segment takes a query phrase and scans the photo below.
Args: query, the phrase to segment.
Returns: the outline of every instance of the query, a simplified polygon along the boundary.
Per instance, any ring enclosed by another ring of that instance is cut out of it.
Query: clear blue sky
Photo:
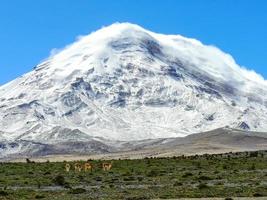
[[[85,35],[104,26],[117,22],[129,22],[138,24],[146,28],[156,32],[182,35],[195,38],[206,44],[212,44],[231,54],[238,63],[261,74],[267,79],[267,0],[0,0],[0,84],[5,83],[29,71],[42,60],[48,56],[51,49],[56,48],[61,48],[68,44],[74,42],[77,35]]]

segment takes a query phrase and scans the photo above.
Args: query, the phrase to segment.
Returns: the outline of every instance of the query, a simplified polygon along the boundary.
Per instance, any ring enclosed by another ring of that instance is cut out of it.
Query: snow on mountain
[[[101,29],[87,36],[81,37],[78,41],[45,60],[28,73],[7,84],[0,87],[0,140],[4,144],[13,141],[18,141],[38,142],[46,144],[76,141],[104,141],[108,143],[112,141],[130,141],[183,136],[227,126],[246,130],[267,131],[267,81],[257,74],[239,66],[230,55],[224,53],[214,46],[207,46],[194,39],[190,39],[177,35],[164,35],[151,32],[133,24],[125,23],[117,23]],[[7,145],[2,145],[4,153]]]

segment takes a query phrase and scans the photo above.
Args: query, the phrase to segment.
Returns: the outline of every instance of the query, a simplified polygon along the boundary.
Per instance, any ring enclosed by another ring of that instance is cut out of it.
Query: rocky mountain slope
[[[228,127],[253,131],[267,131],[267,82],[260,76],[237,65],[231,56],[212,46],[207,46],[196,40],[187,38],[177,35],[164,35],[151,32],[136,25],[125,23],[118,23],[101,29],[87,36],[82,37],[76,42],[42,62],[30,72],[0,87],[0,157],[14,154],[40,152],[40,145],[43,145],[43,154],[53,153],[52,145],[73,143],[79,145],[85,142],[84,152],[89,152],[93,149],[104,150],[106,146],[117,149],[122,142],[162,138],[179,137],[223,127]],[[65,145],[61,152],[71,152]]]

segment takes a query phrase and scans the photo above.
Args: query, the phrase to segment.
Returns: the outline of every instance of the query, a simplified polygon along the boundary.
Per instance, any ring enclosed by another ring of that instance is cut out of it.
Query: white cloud
[[[81,35],[76,38],[76,42],[61,49],[52,49],[50,53],[50,58],[55,56],[61,59],[67,59],[73,54],[82,53],[86,51],[92,54],[99,54],[97,53],[108,54],[112,53],[107,46],[108,42],[115,38],[120,38],[125,35],[135,37],[141,32],[144,36],[148,35],[157,40],[163,47],[166,55],[179,58],[189,62],[220,80],[240,86],[240,88],[252,88],[259,85],[267,86],[267,82],[263,77],[252,70],[248,70],[247,68],[239,66],[230,54],[225,53],[215,46],[202,44],[201,42],[195,39],[188,38],[178,35],[167,35],[159,34],[148,31],[137,25],[126,23],[115,23],[110,26],[101,28],[101,29],[86,36]]]

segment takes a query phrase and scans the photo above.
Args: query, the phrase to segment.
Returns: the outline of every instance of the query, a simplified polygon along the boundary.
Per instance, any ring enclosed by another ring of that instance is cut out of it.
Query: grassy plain
[[[85,163],[85,161],[68,162],[73,168],[69,172],[65,172],[65,162],[23,163],[0,163],[0,199],[73,199],[126,199],[130,200],[153,199],[194,198],[220,197],[224,199],[239,197],[267,197],[267,151],[254,152],[232,153],[213,155],[190,156],[188,157],[183,156],[167,158],[150,158],[131,160],[113,160],[109,161],[97,160],[91,160],[89,161],[94,167],[92,172],[75,172],[73,167],[76,162]],[[110,171],[103,171],[101,167],[101,162],[112,162],[113,166]]]

